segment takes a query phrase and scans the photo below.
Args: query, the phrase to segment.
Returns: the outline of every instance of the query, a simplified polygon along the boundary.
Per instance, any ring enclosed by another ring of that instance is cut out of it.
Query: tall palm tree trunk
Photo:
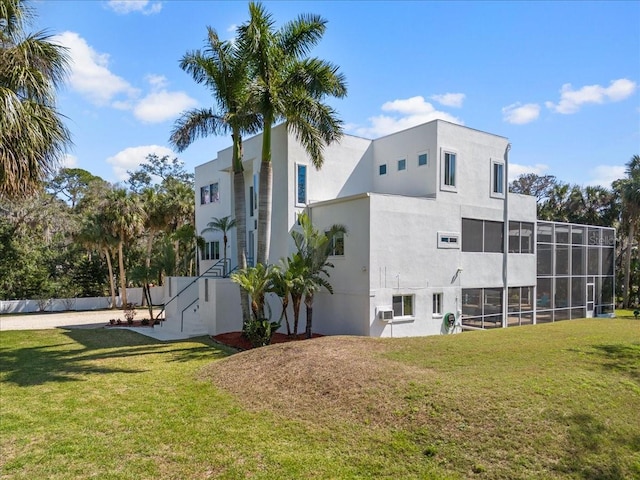
[[[127,297],[126,284],[126,274],[124,264],[123,241],[121,240],[118,245],[118,256],[120,279],[120,284],[122,300],[122,309],[126,308],[128,301]]]
[[[233,136],[233,148],[234,170],[233,184],[234,184],[234,211],[236,222],[236,229],[237,261],[239,269],[245,269],[247,266],[246,253],[246,238],[247,240],[246,215],[245,186],[244,173],[242,163],[242,141],[241,136],[238,132],[234,132]],[[240,291],[241,304],[241,308],[243,324],[250,319],[249,297],[247,292],[243,288],[239,287]]]
[[[115,283],[114,281],[113,268],[111,260],[111,256],[108,248],[104,247],[104,253],[106,260],[108,268],[111,299],[111,303],[110,307],[111,309],[115,308],[116,304]]]
[[[271,127],[273,120],[273,114],[265,115],[262,148],[262,156],[259,180],[259,197],[258,230],[257,263],[267,264],[270,247],[271,227],[272,197],[273,173],[271,158]]]
[[[624,279],[623,302],[623,308],[629,308],[630,296],[630,275],[631,271],[632,249],[634,240],[635,232],[635,224],[632,220],[629,227],[627,250],[625,258],[625,274]]]

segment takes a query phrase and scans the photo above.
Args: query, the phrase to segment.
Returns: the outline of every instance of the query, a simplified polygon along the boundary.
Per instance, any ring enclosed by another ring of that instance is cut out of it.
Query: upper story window
[[[220,241],[213,241],[211,242],[205,242],[204,247],[201,253],[202,260],[220,260]]]
[[[508,248],[509,253],[534,253],[533,230],[533,223],[527,222],[509,221],[509,243]]]
[[[395,295],[392,297],[393,313],[394,317],[414,316],[414,310],[413,306],[414,300],[414,295]]]
[[[201,187],[200,195],[201,205],[211,203],[215,203],[219,201],[219,192],[218,183],[215,183]]]
[[[382,164],[380,165],[379,166],[379,175],[386,175],[387,171],[387,166],[386,164]]]
[[[492,196],[502,198],[504,197],[505,190],[504,163],[492,161],[491,164],[491,188]]]
[[[253,185],[249,189],[249,194],[250,216],[253,217],[254,213],[257,208],[258,192],[258,175],[254,173],[253,178]]]
[[[398,167],[398,171],[406,170],[406,159],[399,159],[397,163]]]
[[[427,165],[428,161],[428,154],[426,153],[422,153],[418,154],[418,166],[422,166]]]
[[[504,250],[504,240],[503,222],[470,219],[462,218],[462,252],[479,252],[502,253]]]
[[[442,159],[442,183],[441,185],[443,190],[456,191],[457,183],[457,175],[456,171],[457,167],[457,157],[456,153],[444,151]]]
[[[330,256],[344,256],[345,252],[344,239],[344,234],[341,232],[339,232],[334,235],[332,239],[331,238]],[[325,234],[329,234],[326,231]]]
[[[296,204],[307,204],[307,166],[302,164],[296,164]]]

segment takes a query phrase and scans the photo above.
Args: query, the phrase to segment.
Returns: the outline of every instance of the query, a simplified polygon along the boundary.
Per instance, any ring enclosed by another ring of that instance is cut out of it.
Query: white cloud
[[[127,14],[133,12],[139,12],[145,15],[155,14],[160,12],[162,8],[162,2],[158,1],[153,2],[148,0],[109,0],[106,5],[115,12],[119,14]]]
[[[108,104],[117,96],[124,95],[130,98],[136,96],[138,92],[127,81],[111,72],[108,67],[110,55],[96,52],[84,39],[74,32],[67,31],[54,37],[54,41],[68,48],[71,60],[71,69],[69,80],[71,87],[87,98],[93,103],[100,106]]]
[[[152,91],[138,102],[134,107],[133,112],[136,118],[144,122],[151,123],[156,123],[177,117],[182,111],[197,106],[197,101],[181,91],[171,92],[165,88],[168,84],[167,80],[164,76],[158,75],[148,75],[147,78],[151,86]]]
[[[572,86],[568,83],[563,85],[560,91],[560,100],[557,105],[549,101],[545,103],[548,108],[558,113],[565,114],[577,113],[583,104],[601,104],[607,102],[616,102],[626,99],[634,93],[637,87],[636,83],[625,78],[612,81],[608,87],[597,85],[584,86],[578,90],[573,90]]]
[[[439,111],[434,108],[431,103],[425,101],[424,97],[420,96],[404,99],[400,99],[384,103],[381,108],[385,112],[396,112],[396,115],[381,115],[369,118],[370,125],[365,127],[354,126],[353,130],[355,134],[367,137],[378,137],[386,135],[418,125],[437,119],[441,119],[458,124],[464,124],[461,120],[445,112]]]
[[[612,182],[625,177],[625,166],[621,166],[599,165],[589,171],[590,180],[585,183],[588,185],[597,185],[609,188]]]
[[[529,123],[535,120],[539,117],[540,110],[540,106],[536,104],[527,104],[523,105],[517,102],[506,107],[502,108],[503,118],[504,121],[512,124],[524,124]]]
[[[461,107],[466,95],[462,93],[448,93],[440,95],[433,95],[429,98],[443,105],[457,108]]]
[[[136,171],[140,165],[146,161],[147,154],[155,154],[161,157],[167,155],[173,158],[175,154],[172,150],[166,147],[154,145],[130,147],[115,154],[115,155],[106,159],[107,163],[111,164],[115,175],[118,181],[123,181],[128,179],[127,171]]]
[[[509,162],[508,171],[508,181],[511,182],[518,178],[520,176],[524,174],[532,173],[538,175],[544,175],[549,168],[547,164],[524,165]]]
[[[76,156],[69,154],[65,154],[64,158],[62,160],[61,164],[61,168],[76,168],[78,164],[78,159]]]

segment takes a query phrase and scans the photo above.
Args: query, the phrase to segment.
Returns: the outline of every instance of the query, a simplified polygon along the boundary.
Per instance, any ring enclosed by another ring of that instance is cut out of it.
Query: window
[[[509,253],[533,253],[533,223],[525,222],[509,221],[509,242],[508,249]]]
[[[413,316],[413,295],[398,295],[392,297],[393,311],[394,317]]]
[[[437,248],[460,249],[459,242],[459,233],[438,232],[438,239]]]
[[[334,256],[344,256],[344,234],[341,232],[337,232],[331,240],[331,247],[329,255]],[[325,235],[328,235],[329,232],[325,232]]]
[[[398,167],[398,171],[406,170],[406,159],[399,159],[397,163]]]
[[[254,217],[254,211],[255,207],[254,202],[254,187],[250,185],[249,190],[249,205],[250,217]]]
[[[501,253],[504,251],[504,240],[503,223],[500,222],[462,218],[462,251],[467,252],[478,252]]]
[[[502,326],[502,319],[503,301],[502,288],[481,288],[477,289],[462,289],[462,324],[465,325],[483,328],[496,328]]]
[[[382,164],[380,165],[379,166],[379,175],[386,175],[387,171],[387,166],[386,164]]]
[[[307,204],[307,165],[298,164],[297,167],[296,197],[296,204]]]
[[[448,187],[456,187],[456,153],[446,152],[445,151],[443,161],[443,184]]]
[[[420,166],[427,165],[428,161],[428,154],[426,153],[422,153],[418,155],[418,166]]]
[[[220,241],[213,241],[211,242],[205,242],[201,257],[203,261],[204,260],[220,260]]]
[[[219,201],[218,183],[214,183],[201,187],[200,198],[201,196],[201,204],[215,203]]]
[[[504,163],[492,162],[492,194],[495,196],[504,197]]]
[[[442,293],[437,293],[433,294],[433,299],[432,314],[437,315],[441,315],[442,313]]]

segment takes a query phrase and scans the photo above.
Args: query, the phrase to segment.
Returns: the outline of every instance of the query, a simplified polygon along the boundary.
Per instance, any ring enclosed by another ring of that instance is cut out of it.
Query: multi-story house
[[[314,305],[314,331],[324,334],[350,334],[372,336],[415,336],[457,332],[466,329],[503,327],[593,316],[613,312],[613,271],[614,229],[536,221],[536,198],[507,192],[510,144],[506,138],[440,120],[436,120],[374,140],[347,135],[325,149],[325,163],[317,171],[302,147],[282,124],[273,129],[273,196],[270,262],[275,263],[292,252],[291,230],[296,228],[297,215],[306,210],[316,228],[327,229],[333,224],[345,224],[348,234],[335,240],[330,281],[335,294],[318,293]],[[200,279],[171,279],[167,292],[170,298],[185,291],[167,306],[167,321],[198,333],[216,334],[241,329],[238,287],[219,275],[224,254],[221,233],[207,233],[200,259]],[[212,217],[233,216],[231,152],[230,147],[196,169],[196,228],[201,232]],[[258,135],[244,141],[248,256],[252,262],[257,242],[258,178],[262,138]],[[227,256],[235,268],[235,229],[230,233]],[[279,302],[273,301],[272,310],[277,317]]]

